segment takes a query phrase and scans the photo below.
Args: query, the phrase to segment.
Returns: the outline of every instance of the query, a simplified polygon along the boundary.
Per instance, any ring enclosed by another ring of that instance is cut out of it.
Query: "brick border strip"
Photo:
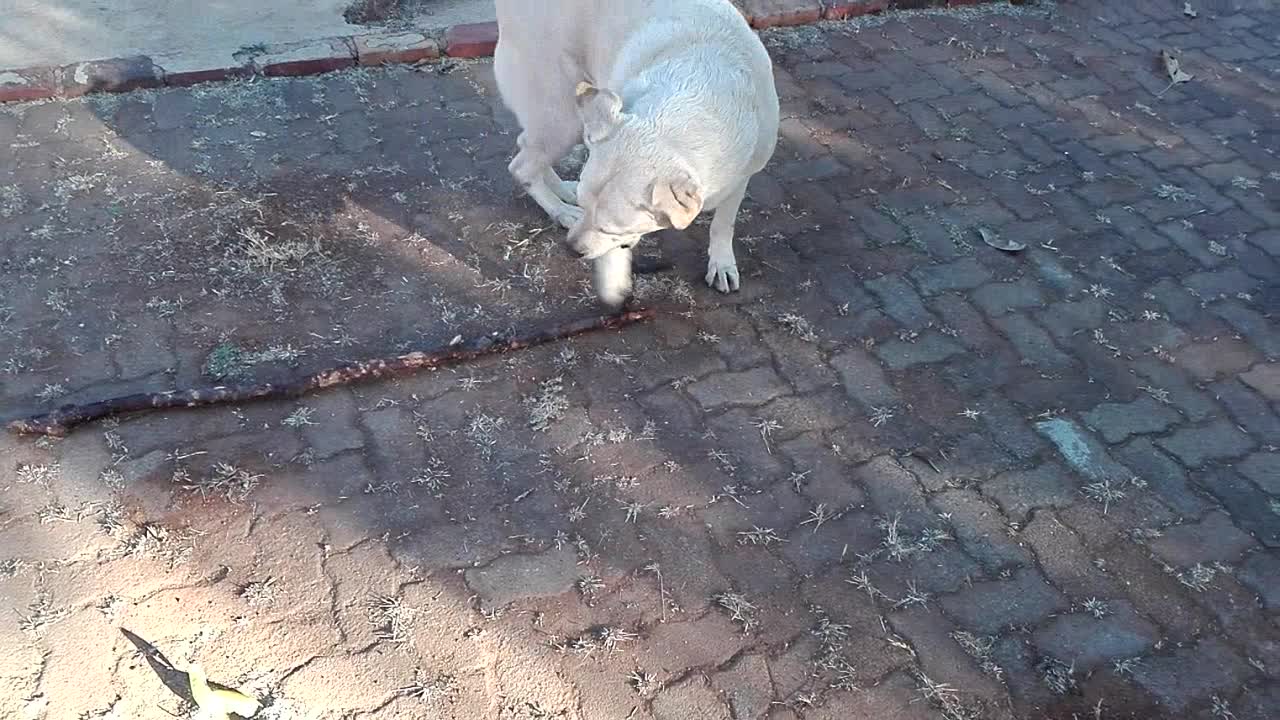
[[[146,55],[83,62],[62,66],[47,66],[0,70],[0,103],[76,98],[92,93],[115,93],[157,87],[184,87],[207,82],[217,82],[260,75],[269,77],[314,75],[359,66],[369,67],[390,64],[410,64],[447,58],[478,58],[492,56],[498,37],[496,22],[455,25],[435,35],[421,32],[394,32],[372,33],[267,46],[235,55],[235,64],[223,67],[168,72]],[[966,6],[995,2],[1023,4],[1028,0],[735,0],[751,26],[757,29],[803,25],[828,20],[841,20],[895,10]]]

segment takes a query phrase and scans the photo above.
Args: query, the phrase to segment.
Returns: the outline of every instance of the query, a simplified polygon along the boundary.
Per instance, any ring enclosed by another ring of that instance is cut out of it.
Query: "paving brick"
[[[980,403],[983,423],[1000,446],[1021,460],[1028,460],[1034,458],[1046,447],[1042,439],[1031,429],[1030,425],[1008,401],[996,393],[988,393]]]
[[[914,649],[923,672],[932,680],[965,689],[965,698],[971,701],[981,697],[994,705],[1000,705],[1006,693],[999,680],[984,672],[975,661],[954,639],[952,634],[957,629],[943,614],[932,608],[913,608],[893,614],[889,619],[892,629],[909,642]]]
[[[1175,355],[1176,361],[1197,377],[1203,379],[1212,379],[1226,375],[1236,374],[1248,369],[1260,359],[1255,349],[1244,342],[1227,338],[1218,338],[1211,342],[1190,345],[1179,350]]]
[[[1181,515],[1195,517],[1215,505],[1199,493],[1188,480],[1188,473],[1178,462],[1158,448],[1148,438],[1138,438],[1123,446],[1112,450],[1116,458],[1143,480],[1162,502]]]
[[[880,365],[871,355],[860,349],[849,349],[831,358],[830,362],[840,376],[842,386],[847,394],[866,408],[877,407],[890,407],[900,402],[900,395],[889,383]]]
[[[737,405],[744,406],[756,406],[763,405],[790,392],[790,390],[771,368],[758,368],[740,372],[726,372],[713,374],[688,386],[688,392],[704,409],[709,410]]]
[[[1011,314],[996,318],[992,322],[1010,341],[1025,361],[1036,367],[1046,370],[1063,370],[1072,366],[1073,360],[1058,348],[1048,334],[1024,314]]]
[[[254,55],[254,65],[266,76],[294,76],[318,74],[351,67],[356,64],[356,54],[350,40],[341,38],[324,39],[267,46],[262,52]]]
[[[57,97],[61,90],[57,68],[47,67],[32,67],[10,70],[0,71],[0,103],[37,101]]]
[[[1222,411],[1212,400],[1208,394],[1192,386],[1180,370],[1163,362],[1150,358],[1138,360],[1132,364],[1137,374],[1146,380],[1144,386],[1154,393],[1158,391],[1165,400],[1180,411],[1192,422],[1200,422],[1210,418],[1220,416]]]
[[[708,720],[731,720],[729,708],[706,682],[702,676],[698,675],[686,679],[669,688],[665,688],[653,701],[652,708],[654,720],[682,720],[693,717],[704,718]]]
[[[824,0],[824,19],[833,20],[841,20],[881,12],[889,7],[891,0]]]
[[[964,352],[962,347],[946,336],[934,331],[927,331],[912,341],[893,340],[875,346],[875,352],[890,370],[902,370],[916,366],[937,363]]]
[[[1058,518],[1054,511],[1046,509],[1035,513],[1019,535],[1019,539],[1026,544],[1034,554],[1041,569],[1052,584],[1079,601],[1092,597],[1114,597],[1120,592],[1120,584],[1110,577],[1093,562],[1094,557],[1078,535]]]
[[[1084,477],[1093,482],[1124,480],[1131,475],[1130,471],[1111,457],[1103,445],[1071,420],[1057,418],[1036,423],[1034,428],[1054,445],[1070,467]]]
[[[799,342],[792,336],[783,333],[766,331],[759,334],[765,346],[771,350],[778,371],[800,393],[812,393],[831,388],[839,384],[840,378],[825,361],[825,355],[816,344]]]
[[[713,676],[712,682],[728,703],[734,718],[755,717],[762,717],[767,714],[773,699],[773,690],[767,658],[762,655],[751,654],[738,658],[726,669]]]
[[[440,49],[436,41],[421,33],[411,32],[396,32],[394,33],[373,33],[358,35],[353,39],[358,64],[362,66],[375,66],[392,63],[401,63],[410,64],[440,57]]]
[[[456,25],[449,28],[445,34],[445,54],[450,57],[469,58],[487,57],[493,54],[498,40],[498,28],[496,22],[477,23]]]
[[[1257,540],[1270,548],[1280,548],[1280,515],[1271,508],[1274,497],[1260,491],[1257,486],[1233,471],[1225,468],[1214,468],[1196,477],[1196,481],[1218,500],[1225,508],[1237,526],[1253,534]]]
[[[991,276],[990,271],[975,259],[970,257],[943,264],[929,266],[912,270],[911,275],[925,295],[935,295],[942,292],[958,290],[970,290],[978,287],[989,281]]]
[[[945,326],[955,331],[954,339],[970,349],[988,351],[999,344],[999,338],[986,323],[982,315],[961,296],[949,294],[933,299],[930,305],[941,318]]]
[[[1239,686],[1239,678],[1251,675],[1247,665],[1228,645],[1218,638],[1206,637],[1195,646],[1174,650],[1166,655],[1144,658],[1134,673],[1135,682],[1158,697],[1166,709],[1180,715],[1192,704],[1209,695],[1227,693]]]
[[[1143,395],[1133,402],[1125,403],[1105,403],[1084,414],[1083,418],[1087,426],[1101,434],[1106,442],[1113,444],[1122,442],[1135,435],[1161,433],[1179,422],[1181,418],[1176,411],[1167,405],[1160,403],[1148,395]]]
[[[865,489],[871,501],[870,508],[881,518],[891,519],[900,515],[906,531],[915,532],[937,525],[933,512],[929,507],[917,478],[893,458],[882,455],[855,469],[851,475]]]
[[[1014,282],[996,283],[979,288],[970,294],[972,301],[992,317],[999,316],[1019,310],[1043,307],[1044,297],[1038,285],[1026,279]]]
[[[752,26],[759,29],[809,24],[818,20],[823,16],[823,6],[821,0],[736,0],[743,14]]]
[[[1237,578],[1260,596],[1266,609],[1273,611],[1280,608],[1280,553],[1275,550],[1266,550],[1249,555],[1237,570]]]
[[[1214,393],[1215,399],[1224,405],[1233,419],[1248,432],[1260,439],[1280,438],[1280,418],[1259,395],[1241,383],[1234,380],[1226,380],[1210,386],[1209,390]]]
[[[866,287],[880,300],[884,312],[910,330],[919,330],[936,321],[924,306],[920,297],[905,279],[898,275],[887,275],[865,282]]]
[[[1256,546],[1251,537],[1237,528],[1226,514],[1212,511],[1199,520],[1165,528],[1162,537],[1152,539],[1148,544],[1155,554],[1176,567],[1188,567],[1198,564],[1207,564],[1218,562],[1233,564],[1246,551]]]
[[[1248,385],[1272,402],[1280,402],[1280,363],[1260,363],[1241,375],[1239,379]]]
[[[1280,357],[1280,330],[1274,321],[1261,313],[1238,302],[1230,301],[1214,304],[1211,309],[1213,313],[1227,322],[1231,327],[1244,336],[1256,347],[1256,351],[1269,358]]]
[[[941,493],[932,497],[931,502],[940,514],[947,514],[957,540],[966,552],[983,566],[988,574],[994,576],[1002,572],[1033,564],[1030,555],[1015,541],[1009,537],[1007,522],[998,509],[984,500],[976,492],[956,490]]]
[[[1036,318],[1058,341],[1068,344],[1080,333],[1103,327],[1107,319],[1107,305],[1095,297],[1085,299],[1052,303],[1042,311],[1035,313]]]
[[[1009,580],[979,582],[955,594],[943,597],[940,601],[946,612],[964,628],[985,635],[998,634],[1007,628],[1038,625],[1047,617],[1067,608],[1069,604],[1064,596],[1054,588],[1034,569],[1025,569],[1018,572]]]
[[[1054,657],[1074,666],[1079,673],[1086,674],[1117,660],[1143,656],[1162,638],[1157,627],[1139,614],[1126,602],[1107,601],[1110,613],[1100,619],[1091,613],[1081,611],[1056,617],[1034,632],[1033,642],[1043,655]]]
[[[324,459],[345,451],[364,448],[364,436],[357,424],[357,409],[354,397],[344,389],[339,388],[316,396],[306,404],[313,411],[312,424],[303,426],[302,431],[307,443],[317,458]]]
[[[1224,420],[1217,420],[1204,425],[1179,429],[1169,436],[1156,441],[1160,446],[1173,455],[1190,468],[1196,468],[1212,461],[1227,460],[1240,457],[1249,452],[1255,445],[1254,441],[1231,422]]]
[[[1023,523],[1032,510],[1049,507],[1064,507],[1080,500],[1080,492],[1077,482],[1066,469],[1055,463],[1047,463],[1028,470],[1020,470],[1003,473],[982,484],[983,492],[995,499],[1012,521]]]
[[[1280,495],[1280,451],[1254,453],[1236,465],[1236,469],[1247,478],[1251,480],[1266,492],[1275,495]]]

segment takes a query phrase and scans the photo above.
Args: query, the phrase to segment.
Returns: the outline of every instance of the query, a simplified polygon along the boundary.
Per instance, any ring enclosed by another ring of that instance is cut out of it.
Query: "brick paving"
[[[1280,703],[1280,323],[1280,235],[1276,19],[1263,2],[1200,2],[1195,20],[1167,2],[1097,3],[894,17],[767,31],[784,105],[783,141],[770,169],[753,184],[741,226],[742,293],[722,297],[700,285],[706,224],[655,245],[678,269],[639,283],[640,297],[663,312],[657,323],[419,378],[325,392],[298,401],[136,416],[85,428],[60,441],[0,438],[1,715],[26,718],[167,718],[191,711],[167,667],[200,660],[213,679],[253,690],[269,718],[1268,718]],[[0,109],[0,339],[0,402],[5,418],[75,399],[239,377],[278,378],[348,360],[594,312],[582,269],[504,171],[515,135],[485,61],[146,91]],[[1172,47],[1195,80],[1169,88],[1155,58]],[[1014,255],[987,247],[977,228],[1028,246]]]

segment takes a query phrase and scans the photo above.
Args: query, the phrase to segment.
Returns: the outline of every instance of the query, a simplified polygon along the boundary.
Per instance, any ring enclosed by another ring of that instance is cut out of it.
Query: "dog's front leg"
[[[733,240],[737,215],[747,190],[747,184],[745,180],[727,195],[723,203],[715,210],[710,229],[709,262],[705,280],[707,284],[723,293],[740,290],[740,278],[733,247]]]
[[[569,190],[552,167],[552,163],[558,159],[547,152],[542,143],[530,139],[527,130],[518,139],[519,150],[509,165],[509,170],[513,176],[550,218],[565,228],[570,229],[583,218],[582,208],[569,202]]]

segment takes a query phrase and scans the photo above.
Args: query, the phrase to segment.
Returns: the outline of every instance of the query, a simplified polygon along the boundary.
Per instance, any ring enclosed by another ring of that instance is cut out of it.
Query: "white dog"
[[[519,120],[522,131],[510,172],[549,216],[569,230],[568,242],[575,252],[595,262],[595,289],[602,302],[618,306],[631,294],[631,249],[644,235],[666,228],[686,229],[703,210],[713,210],[706,282],[724,293],[740,288],[733,244],[735,220],[750,178],[767,164],[777,146],[779,106],[771,61],[762,43],[729,0],[496,0],[500,37],[495,54],[495,74],[503,100]],[[562,181],[552,166],[583,140],[590,153],[578,183]]]

